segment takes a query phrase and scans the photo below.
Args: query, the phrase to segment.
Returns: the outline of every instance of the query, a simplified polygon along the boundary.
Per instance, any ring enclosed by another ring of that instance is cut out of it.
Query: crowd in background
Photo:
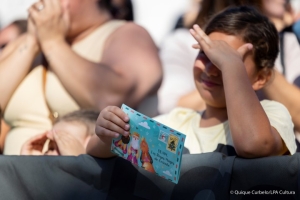
[[[0,106],[2,113],[0,144],[2,153],[9,155],[77,155],[84,153],[89,139],[92,137],[91,122],[95,124],[100,111],[111,105],[119,106],[124,103],[151,117],[167,113],[178,106],[201,111],[206,109],[206,104],[196,89],[193,72],[194,63],[200,49],[191,48],[196,42],[189,30],[197,23],[203,29],[211,17],[228,7],[245,5],[254,7],[275,25],[279,38],[279,53],[275,63],[275,69],[269,84],[256,93],[260,100],[267,99],[278,101],[287,108],[292,118],[297,144],[300,139],[300,59],[300,0],[199,0],[169,1],[111,0],[103,0],[95,6],[94,0],[84,4],[79,1],[55,0],[46,2],[28,1],[28,5],[20,4],[29,16],[24,18],[7,16],[10,20],[1,22],[0,43]],[[3,6],[0,10],[0,15],[5,18],[1,10],[11,8]],[[150,25],[151,18],[156,22]],[[78,129],[80,133],[74,134]]]

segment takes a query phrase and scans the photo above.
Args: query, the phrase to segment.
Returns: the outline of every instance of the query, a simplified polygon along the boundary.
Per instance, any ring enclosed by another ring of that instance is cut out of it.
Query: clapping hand
[[[29,9],[29,22],[33,21],[32,22],[36,30],[37,36],[39,41],[42,47],[46,43],[65,40],[66,35],[69,29],[69,18],[68,5],[63,6],[60,0],[42,0],[32,5]]]

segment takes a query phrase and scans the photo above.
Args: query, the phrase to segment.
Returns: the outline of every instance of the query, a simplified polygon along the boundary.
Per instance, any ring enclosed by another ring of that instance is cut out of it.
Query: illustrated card
[[[177,184],[179,179],[182,155],[185,139],[185,135],[148,117],[138,112],[123,104],[121,108],[129,117],[130,130],[130,134],[128,137],[122,136],[113,139],[111,147],[111,151],[138,166],[142,168]]]

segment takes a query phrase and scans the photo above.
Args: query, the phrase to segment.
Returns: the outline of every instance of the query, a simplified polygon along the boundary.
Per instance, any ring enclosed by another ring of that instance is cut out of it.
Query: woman
[[[0,89],[1,93],[0,104],[4,111],[4,119],[10,124],[12,128],[7,137],[5,143],[4,154],[19,154],[22,144],[29,138],[50,129],[52,125],[50,120],[56,117],[81,108],[94,108],[100,110],[110,104],[119,105],[123,103],[134,107],[151,92],[156,90],[160,82],[161,76],[161,68],[156,46],[147,32],[142,28],[134,24],[111,19],[109,0],[92,1],[78,0],[58,0],[46,1],[42,0],[29,7],[29,28],[28,33],[6,47],[0,58]],[[43,56],[38,56],[41,52]]]

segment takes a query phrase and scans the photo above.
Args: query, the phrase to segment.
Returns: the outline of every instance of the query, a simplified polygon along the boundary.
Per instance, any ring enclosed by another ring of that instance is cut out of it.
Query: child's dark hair
[[[95,131],[95,127],[97,119],[99,115],[99,112],[94,110],[89,110],[81,109],[67,114],[61,117],[57,118],[57,120],[53,123],[55,124],[59,122],[77,122],[81,123],[87,127],[87,130],[89,134],[93,134]]]
[[[205,29],[206,34],[208,35],[213,32],[219,32],[224,33],[230,35],[240,36],[244,42],[253,44],[254,54],[254,61],[258,70],[267,69],[271,69],[274,67],[274,63],[279,51],[279,43],[278,34],[276,29],[272,22],[269,21],[269,19],[261,14],[254,8],[246,6],[242,6],[240,7],[231,7],[216,15],[209,21]]]

